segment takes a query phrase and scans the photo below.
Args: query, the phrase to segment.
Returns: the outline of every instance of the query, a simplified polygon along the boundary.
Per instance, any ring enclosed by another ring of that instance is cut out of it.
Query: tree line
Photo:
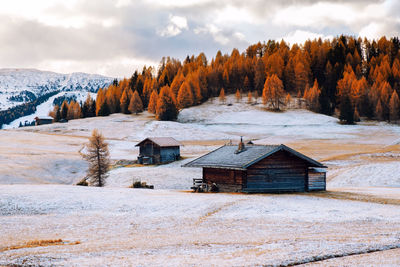
[[[337,113],[342,122],[352,123],[361,117],[397,122],[400,116],[399,92],[400,88],[400,40],[396,37],[389,39],[383,37],[378,40],[371,40],[342,35],[331,40],[314,39],[290,46],[283,40],[279,42],[272,40],[251,45],[241,54],[236,48],[229,54],[223,55],[219,50],[209,63],[204,53],[188,56],[182,61],[172,58],[162,58],[157,71],[151,67],[144,67],[141,72],[136,70],[131,77],[116,81],[108,87],[98,90],[96,101],[89,100],[85,112],[81,111],[80,117],[84,117],[90,105],[90,116],[106,116],[113,113],[137,114],[146,109],[160,120],[175,120],[180,109],[200,104],[210,98],[228,94],[247,94],[248,102],[261,96],[264,104],[271,109],[279,109],[294,96],[305,101],[309,110],[329,115]],[[71,117],[79,116],[74,113]]]
[[[55,95],[59,93],[59,91],[55,91],[43,95],[38,97],[34,100],[11,108],[6,110],[0,111],[0,129],[2,128],[3,124],[8,124],[17,119],[21,117],[33,114],[36,112],[36,107],[41,104],[47,101],[50,97]]]

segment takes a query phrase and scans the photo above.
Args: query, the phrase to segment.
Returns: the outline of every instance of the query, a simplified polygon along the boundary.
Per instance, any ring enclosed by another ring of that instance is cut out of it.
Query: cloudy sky
[[[162,56],[171,56],[182,60],[188,55],[205,52],[209,59],[215,55],[218,50],[228,54],[235,47],[242,51],[250,44],[271,39],[286,39],[289,43],[302,42],[308,38],[322,37],[327,38],[343,34],[372,38],[398,36],[400,29],[400,1],[396,0],[302,0],[147,0],[0,0],[0,68],[35,68],[66,73],[77,71],[102,74],[115,77],[130,76],[136,68],[141,68],[145,65],[157,66]]]

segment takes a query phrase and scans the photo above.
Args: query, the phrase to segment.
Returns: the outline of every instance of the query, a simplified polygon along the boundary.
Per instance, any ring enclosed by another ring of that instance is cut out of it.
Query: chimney
[[[238,148],[235,152],[235,154],[237,154],[243,152],[245,150],[245,146],[243,142],[242,135],[240,141],[240,142],[238,146]]]

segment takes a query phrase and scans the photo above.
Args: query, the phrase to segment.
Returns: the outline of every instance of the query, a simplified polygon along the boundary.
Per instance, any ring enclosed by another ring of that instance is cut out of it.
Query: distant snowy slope
[[[44,116],[48,116],[49,112],[54,109],[53,101],[57,98],[61,97],[65,97],[66,98],[74,96],[76,100],[78,103],[82,101],[83,103],[86,99],[88,93],[80,91],[70,91],[66,92],[61,92],[51,97],[45,102],[41,104],[36,107],[36,112],[32,114],[26,116],[20,117],[17,119],[8,124],[4,124],[1,129],[5,129],[18,128],[21,122],[23,124],[26,122],[30,123],[30,122],[34,121],[34,118],[37,117]],[[96,93],[90,93],[92,99],[96,99]]]
[[[113,80],[113,78],[94,74],[79,73],[63,74],[53,72],[36,70],[37,69],[0,69],[0,110],[4,110],[23,103],[31,101],[42,95],[55,91],[72,91],[95,92],[100,88],[108,86]]]

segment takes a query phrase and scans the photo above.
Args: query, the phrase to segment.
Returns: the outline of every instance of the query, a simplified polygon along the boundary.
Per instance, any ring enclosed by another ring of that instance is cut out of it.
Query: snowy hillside
[[[33,69],[0,69],[0,110],[4,110],[23,103],[31,101],[44,94],[56,91],[72,91],[95,92],[100,88],[106,86],[112,82],[113,78],[94,74],[79,73],[63,74]]]
[[[154,115],[144,112],[138,115],[113,114],[107,117],[86,118],[39,126],[0,130],[0,230],[0,265],[65,266],[100,266],[109,264],[120,266],[288,266],[310,262],[320,266],[399,266],[400,262],[400,127],[382,122],[363,122],[356,125],[340,125],[336,118],[314,113],[306,110],[293,109],[278,113],[266,111],[262,105],[249,105],[243,102],[236,103],[233,96],[227,96],[230,105],[223,105],[214,100],[181,111],[177,121],[156,121]],[[228,142],[237,142],[240,136],[257,144],[285,144],[327,165],[327,192],[291,194],[199,194],[189,193],[193,178],[201,178],[202,168],[183,168],[182,165]],[[109,145],[112,166],[104,188],[72,186],[85,177],[88,166],[79,153],[94,128],[98,129],[105,137]],[[128,164],[137,158],[139,150],[135,145],[148,136],[172,136],[182,143],[181,150],[182,160],[160,166]],[[154,190],[127,188],[136,180],[154,185]],[[48,101],[38,106],[38,111],[50,108]]]
[[[19,118],[15,120],[8,124],[3,125],[1,129],[5,129],[18,128],[21,122],[23,124],[26,122],[30,122],[34,121],[34,118],[37,117],[44,116],[48,116],[49,111],[53,110],[54,107],[53,102],[56,99],[62,97],[68,98],[69,97],[74,97],[79,104],[80,101],[84,102],[86,100],[88,92],[76,91],[70,91],[66,92],[61,92],[51,97],[45,102],[41,104],[36,107],[36,112],[32,114],[25,116]],[[96,93],[90,93],[92,99],[96,99]]]

